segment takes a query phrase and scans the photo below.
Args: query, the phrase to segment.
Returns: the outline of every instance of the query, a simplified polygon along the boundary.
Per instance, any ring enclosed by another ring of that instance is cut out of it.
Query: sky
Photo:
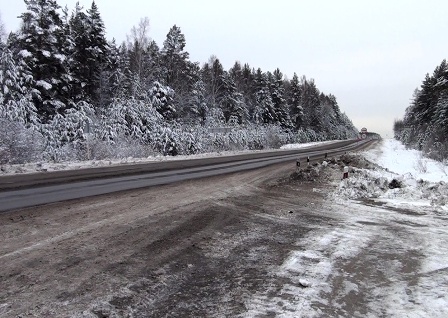
[[[227,70],[237,61],[265,71],[273,71],[278,67],[289,79],[296,73],[313,79],[321,92],[334,94],[342,111],[346,113],[358,129],[365,127],[370,131],[379,133],[385,138],[391,138],[394,119],[402,118],[416,88],[420,86],[426,74],[431,73],[448,55],[448,1],[444,0],[312,0],[230,0],[222,1],[200,0],[126,0],[95,0],[106,27],[108,40],[114,38],[120,43],[125,40],[132,27],[138,25],[141,18],[148,17],[150,21],[149,36],[161,46],[170,28],[175,24],[180,27],[186,38],[186,50],[193,62],[206,63],[211,55],[216,55]],[[0,0],[0,12],[7,31],[16,31],[21,23],[18,17],[27,8],[22,0]],[[73,9],[77,0],[56,0],[59,5]],[[78,0],[85,9],[91,7],[91,0]]]

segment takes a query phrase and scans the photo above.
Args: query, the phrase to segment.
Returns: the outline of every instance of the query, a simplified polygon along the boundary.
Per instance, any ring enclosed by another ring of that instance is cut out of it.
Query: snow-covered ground
[[[323,207],[315,210],[315,214],[334,219],[328,223],[323,222],[320,228],[314,228],[301,240],[280,267],[274,266],[270,274],[285,281],[282,289],[254,295],[247,304],[249,311],[242,317],[257,317],[275,313],[277,317],[448,317],[448,213],[447,204],[448,192],[446,166],[422,157],[419,152],[406,149],[396,140],[383,140],[381,144],[361,155],[379,165],[372,169],[351,168],[349,179],[334,181],[335,191],[329,195]],[[395,179],[402,187],[390,189],[389,185]],[[339,167],[335,168],[339,176]]]
[[[387,139],[382,141],[381,145],[363,153],[365,158],[383,168],[371,170],[353,168],[350,178],[341,182],[335,194],[336,198],[348,199],[369,198],[378,203],[393,207],[407,208],[424,213],[428,211],[448,211],[448,167],[439,162],[423,157],[419,151],[406,149],[401,143],[393,139]],[[400,187],[389,189],[389,184],[394,179],[402,185]]]
[[[332,141],[315,142],[296,144],[288,144],[281,147],[279,148],[282,149],[298,149],[307,147],[312,146],[325,144],[329,144],[340,141],[338,140],[334,140]]]
[[[11,165],[9,164],[0,165],[0,176],[5,175],[10,175],[28,173],[33,173],[45,171],[76,170],[115,165],[122,165],[154,162],[170,160],[186,160],[193,159],[235,155],[254,152],[256,151],[231,151],[207,153],[193,155],[177,156],[159,156],[143,158],[135,158],[131,157],[127,158],[106,160],[69,161],[59,163],[43,162],[20,164]],[[323,144],[335,142],[336,141],[327,141],[323,142],[316,142],[297,144],[291,144],[282,146],[281,149],[285,150],[290,149],[298,149]]]

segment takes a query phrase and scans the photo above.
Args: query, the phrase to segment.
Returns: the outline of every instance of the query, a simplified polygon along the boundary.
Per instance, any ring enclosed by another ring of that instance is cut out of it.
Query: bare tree
[[[144,65],[144,53],[148,48],[150,44],[151,40],[148,34],[150,27],[150,22],[148,17],[143,17],[140,21],[137,27],[133,26],[131,30],[131,34],[127,36],[127,41],[128,51],[132,52],[131,59],[131,63],[133,71],[141,78],[143,73]]]
[[[7,34],[6,29],[1,17],[1,11],[0,13],[0,42],[4,43],[6,42]]]

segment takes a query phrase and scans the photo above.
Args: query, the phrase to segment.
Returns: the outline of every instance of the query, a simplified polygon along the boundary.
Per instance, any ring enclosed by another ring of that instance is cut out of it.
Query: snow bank
[[[419,151],[411,149],[406,149],[405,146],[398,141],[393,139],[386,139],[382,141],[381,146],[362,153],[364,157],[369,160],[376,163],[384,168],[401,175],[410,174],[416,179],[420,179],[435,182],[441,181],[448,182],[448,169],[446,165],[431,159],[423,157],[422,153]]]
[[[364,157],[380,166],[372,169],[360,169],[355,167],[351,168],[350,178],[342,180],[338,185],[337,189],[332,196],[337,199],[372,199],[376,204],[405,209],[411,209],[416,213],[441,212],[448,212],[448,177],[445,172],[447,167],[436,161],[422,157],[420,152],[413,150],[408,150],[398,142],[391,140],[384,140],[380,146],[376,148],[363,153]]]
[[[306,143],[294,144],[287,144],[280,147],[280,149],[298,149],[316,145],[329,144],[339,141],[337,140],[331,140],[333,141],[315,142]]]
[[[141,163],[146,163],[173,160],[185,160],[202,158],[206,158],[235,155],[248,153],[259,152],[261,151],[246,150],[248,151],[230,151],[207,153],[193,155],[169,156],[158,156],[143,158],[135,158],[131,157],[119,159],[105,160],[70,161],[58,163],[45,163],[41,162],[35,163],[18,164],[14,165],[6,164],[0,166],[0,175],[10,175],[27,173],[44,172],[67,170],[74,170],[108,166],[115,165],[125,165]],[[280,149],[294,149],[308,147],[328,143],[330,142],[309,142],[311,143],[294,144],[286,145]]]

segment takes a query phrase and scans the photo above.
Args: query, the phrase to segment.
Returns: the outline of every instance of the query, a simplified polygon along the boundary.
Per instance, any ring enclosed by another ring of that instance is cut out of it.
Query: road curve
[[[310,161],[320,159],[326,154],[333,156],[349,151],[358,150],[368,146],[372,142],[366,141],[349,140],[293,150],[284,150],[261,152],[240,155],[188,160],[182,160],[106,167],[67,171],[52,172],[0,177],[0,212],[50,203],[116,192],[159,185],[193,179],[206,177],[264,167],[270,165],[289,161],[294,162],[300,158],[304,163],[306,157],[310,157]]]

